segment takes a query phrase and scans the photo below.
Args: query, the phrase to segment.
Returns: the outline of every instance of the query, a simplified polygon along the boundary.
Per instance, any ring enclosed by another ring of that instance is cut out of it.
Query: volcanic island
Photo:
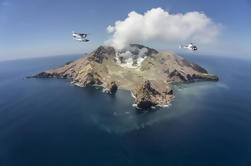
[[[173,83],[185,83],[199,81],[218,81],[218,77],[214,75],[209,74],[207,70],[196,64],[179,56],[172,52],[159,52],[152,48],[137,44],[131,44],[128,48],[118,51],[114,47],[108,46],[101,46],[96,49],[87,55],[80,58],[72,62],[68,62],[64,65],[57,68],[45,71],[29,77],[30,78],[53,78],[68,79],[75,85],[82,87],[90,86],[93,87],[103,87],[105,92],[111,95],[114,95],[118,89],[122,89],[131,91],[133,97],[135,98],[134,103],[138,109],[147,109],[156,106],[166,106],[170,101],[174,99],[174,94],[170,85]]]

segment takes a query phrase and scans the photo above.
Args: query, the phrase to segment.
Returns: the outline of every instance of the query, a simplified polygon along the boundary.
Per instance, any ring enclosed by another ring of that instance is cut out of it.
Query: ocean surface
[[[47,69],[60,66],[71,60],[77,59],[81,55],[75,56],[60,56],[20,60],[0,62],[0,166],[138,166],[156,166],[160,165],[181,166],[251,166],[251,61],[233,58],[199,55],[182,55],[186,58],[206,68],[210,73],[218,75],[220,80],[216,82],[202,82],[172,85],[176,97],[169,107],[156,109],[149,112],[138,111],[132,106],[133,99],[128,91],[118,91],[116,95],[112,96],[102,93],[102,89],[90,88],[82,88],[72,85],[69,81],[61,79],[24,79],[25,76],[32,75]]]

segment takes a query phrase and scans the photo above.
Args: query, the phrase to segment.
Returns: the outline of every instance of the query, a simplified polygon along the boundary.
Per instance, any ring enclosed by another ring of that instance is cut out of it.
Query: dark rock
[[[55,74],[44,72],[42,72],[38,74],[33,76],[27,77],[28,78],[51,78],[55,77]]]
[[[190,66],[194,69],[194,70],[198,72],[205,73],[207,74],[208,73],[207,70],[196,64],[194,64]]]
[[[173,95],[173,90],[172,89],[168,91],[167,94],[169,95]]]
[[[218,77],[214,75],[204,74],[193,74],[192,76],[192,80],[195,81],[217,81],[220,79]]]
[[[174,70],[169,74],[169,78],[176,77],[181,80],[184,81],[186,81],[185,77],[175,69],[176,70]]]
[[[110,82],[106,87],[105,90],[106,93],[111,94],[115,94],[118,88],[118,87],[115,81]]]
[[[137,108],[142,109],[147,109],[152,107],[153,106],[157,105],[158,104],[154,103],[150,100],[143,98],[142,97],[141,101],[139,101],[138,105],[137,103]]]
[[[186,74],[188,75],[186,76],[188,81],[192,81],[193,79],[191,75],[190,74]]]
[[[136,99],[135,100],[135,104],[137,104],[137,108],[141,109],[145,109],[158,105],[162,106],[166,104],[172,97],[172,95],[173,91],[168,87],[167,87],[165,83],[151,80],[151,81],[148,80],[144,82],[142,86],[141,86],[135,91],[135,95]]]
[[[192,79],[195,79],[193,80],[197,79],[201,79],[202,77],[198,75],[194,74],[192,75]]]
[[[83,86],[88,86],[101,85],[102,83],[97,77],[96,79],[92,73],[88,73],[83,79],[84,80],[81,80]]]

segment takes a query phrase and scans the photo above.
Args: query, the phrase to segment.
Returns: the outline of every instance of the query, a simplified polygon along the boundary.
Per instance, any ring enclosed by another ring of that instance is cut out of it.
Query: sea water
[[[25,79],[25,76],[29,76],[51,68],[57,67],[80,57],[80,55],[72,56],[60,56],[0,62],[0,166],[106,166],[131,165],[129,166],[155,165],[188,166],[236,165],[247,166],[251,164],[251,61],[225,57],[182,55],[186,58],[206,68],[211,73],[219,76],[219,82],[201,82],[185,84],[173,84],[175,98],[166,108],[158,108],[148,111],[140,111],[133,107],[133,98],[130,92],[120,90],[113,96],[107,95],[99,88],[83,88],[72,85],[69,80],[59,79]]]

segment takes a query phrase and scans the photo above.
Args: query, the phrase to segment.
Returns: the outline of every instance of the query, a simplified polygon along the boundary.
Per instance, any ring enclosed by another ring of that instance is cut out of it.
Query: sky
[[[91,51],[111,38],[113,34],[106,32],[109,25],[114,26],[116,21],[123,21],[128,17],[128,13],[134,11],[139,14],[144,15],[144,13],[154,8],[160,8],[169,13],[174,15],[179,13],[184,14],[190,12],[199,12],[204,14],[220,27],[219,34],[214,42],[206,44],[196,43],[199,49],[198,53],[203,54],[221,56],[230,56],[251,58],[251,0],[156,0],[21,0],[0,0],[0,61],[36,57],[61,55],[82,54]],[[167,51],[171,50],[178,53],[183,52],[178,48],[178,44],[182,41],[174,41],[158,40],[153,40],[143,41],[140,43],[154,48],[160,51]],[[81,43],[74,41],[71,35],[72,31],[89,33],[90,42],[86,43]]]

